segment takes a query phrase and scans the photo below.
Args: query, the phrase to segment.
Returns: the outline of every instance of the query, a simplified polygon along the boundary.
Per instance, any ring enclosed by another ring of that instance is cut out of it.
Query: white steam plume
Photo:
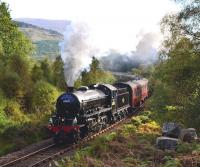
[[[116,50],[109,50],[111,51],[107,52],[107,55],[102,57],[100,60],[102,65],[104,69],[111,71],[122,72],[127,72],[134,68],[139,67],[140,65],[144,66],[148,66],[153,64],[157,61],[158,57],[157,50],[156,50],[154,45],[159,41],[159,35],[156,33],[148,33],[146,34],[140,34],[138,35],[142,37],[141,38],[138,43],[135,51],[133,51],[126,53],[121,53],[114,51]]]
[[[68,86],[74,86],[74,83],[77,78],[78,78],[81,71],[88,63],[87,61],[88,61],[90,53],[90,47],[88,43],[87,44],[88,34],[87,26],[84,24],[72,23],[68,26],[67,27],[66,31],[64,34],[64,39],[62,43],[61,41],[61,56],[63,60],[64,64],[64,69],[65,79],[67,83]]]
[[[121,0],[117,1],[113,0],[105,0],[99,1],[91,0],[87,0],[83,2],[74,3],[71,17],[68,18],[73,22],[68,26],[64,35],[64,40],[61,45],[61,55],[64,62],[64,68],[66,81],[69,86],[73,86],[74,82],[79,76],[80,72],[83,68],[88,67],[91,62],[91,54],[100,59],[103,56],[107,56],[107,63],[110,69],[110,66],[117,67],[124,62],[128,62],[131,66],[139,63],[146,64],[154,62],[156,58],[156,54],[161,40],[161,35],[159,25],[160,20],[167,12],[176,11],[177,9],[173,2],[169,0],[153,0],[149,1],[143,0],[138,1],[128,0],[127,1]],[[74,21],[85,23],[83,24],[75,24]],[[113,57],[117,55],[121,56],[115,58]],[[114,54],[110,51],[114,49]],[[113,61],[117,59],[117,63]]]

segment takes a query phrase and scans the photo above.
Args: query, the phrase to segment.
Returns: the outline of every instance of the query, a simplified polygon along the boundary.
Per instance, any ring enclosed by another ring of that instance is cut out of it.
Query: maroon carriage
[[[137,84],[137,86],[139,90],[138,91],[140,92],[138,92],[140,96],[140,101],[143,103],[148,97],[148,80],[144,78],[143,79],[131,81],[136,84]]]
[[[119,88],[127,88],[127,89],[129,92],[129,100],[130,98],[129,102],[131,107],[134,108],[140,106],[141,102],[142,104],[148,96],[148,80],[146,79],[138,79],[140,80],[135,80],[126,82],[116,83],[115,86]]]

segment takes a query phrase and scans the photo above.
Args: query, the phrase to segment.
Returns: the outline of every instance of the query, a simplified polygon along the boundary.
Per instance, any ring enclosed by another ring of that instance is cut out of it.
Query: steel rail
[[[113,124],[112,124],[106,128],[102,130],[101,131],[91,135],[85,138],[84,138],[77,143],[79,144],[74,144],[67,147],[63,149],[63,148],[55,153],[52,153],[52,155],[48,155],[48,156],[32,164],[28,164],[28,167],[35,167],[42,166],[45,164],[46,164],[56,158],[57,158],[62,155],[67,153],[68,152],[80,147],[88,142],[92,140],[98,136],[113,129],[115,127],[121,124],[121,123],[129,120],[131,116],[133,116],[137,114],[143,109],[144,105],[143,103],[142,105],[135,110],[131,115],[129,115]],[[17,164],[21,163],[22,160],[28,160],[30,157],[30,159],[34,156],[38,154],[39,154],[44,151],[44,152],[51,148],[55,146],[55,144],[52,144],[43,148],[28,154],[24,156],[7,163],[4,164],[0,166],[1,167],[6,167],[17,166]]]
[[[53,147],[54,145],[55,147],[55,144],[51,144],[51,145],[45,147],[33,152],[21,157],[14,160],[10,162],[4,164],[0,166],[1,167],[6,167],[16,164],[16,163],[26,159],[38,153],[46,150]]]
[[[73,150],[74,149],[82,147],[80,146],[92,140],[98,136],[99,136],[104,133],[110,131],[108,130],[112,130],[115,127],[119,125],[123,122],[128,121],[128,120],[130,117],[129,115],[129,118],[128,116],[124,118],[114,124],[113,124],[99,132],[87,137],[88,138],[85,138],[78,143],[79,144],[74,144],[52,155],[47,157],[47,158],[41,160],[30,166],[30,167],[34,167],[45,166],[43,165],[51,161],[57,157],[62,155],[68,152]],[[138,114],[139,111],[143,109],[144,105],[144,104],[142,105],[136,109],[134,113],[130,116],[133,116],[136,114]]]

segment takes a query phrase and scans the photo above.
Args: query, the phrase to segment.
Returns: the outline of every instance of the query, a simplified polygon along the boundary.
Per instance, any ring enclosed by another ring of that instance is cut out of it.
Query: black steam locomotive
[[[83,138],[89,134],[97,132],[111,124],[125,117],[130,113],[134,112],[135,108],[145,101],[148,96],[148,80],[144,79],[140,79],[127,82],[119,83],[114,84],[116,85],[105,84],[101,84],[93,85],[89,87],[82,87],[75,91],[62,94],[57,100],[56,107],[56,111],[54,115],[50,119],[48,128],[53,134],[54,142],[59,143],[64,141],[71,142],[77,142],[81,138]]]

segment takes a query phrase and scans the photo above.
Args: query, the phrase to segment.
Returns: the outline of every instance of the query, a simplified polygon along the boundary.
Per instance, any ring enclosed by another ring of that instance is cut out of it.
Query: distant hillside
[[[60,33],[63,33],[65,30],[67,25],[70,24],[70,21],[66,20],[51,20],[43,19],[27,18],[18,18],[14,20],[18,21],[23,22],[37,26],[42,28],[49,29],[56,31]]]
[[[35,26],[31,24],[29,24],[22,22],[16,21],[16,22],[20,28],[21,31],[25,33],[25,35],[33,41],[33,42],[43,40],[62,40],[63,37],[62,34],[61,34],[56,31],[48,29],[37,27],[39,26]]]
[[[49,59],[54,59],[55,57],[59,55],[59,43],[63,38],[62,34],[53,30],[51,30],[35,26],[36,25],[29,24],[22,22],[16,21],[17,24],[22,32],[32,41],[35,46],[35,51],[33,55],[33,57],[37,59],[41,59],[47,57],[51,58]]]

